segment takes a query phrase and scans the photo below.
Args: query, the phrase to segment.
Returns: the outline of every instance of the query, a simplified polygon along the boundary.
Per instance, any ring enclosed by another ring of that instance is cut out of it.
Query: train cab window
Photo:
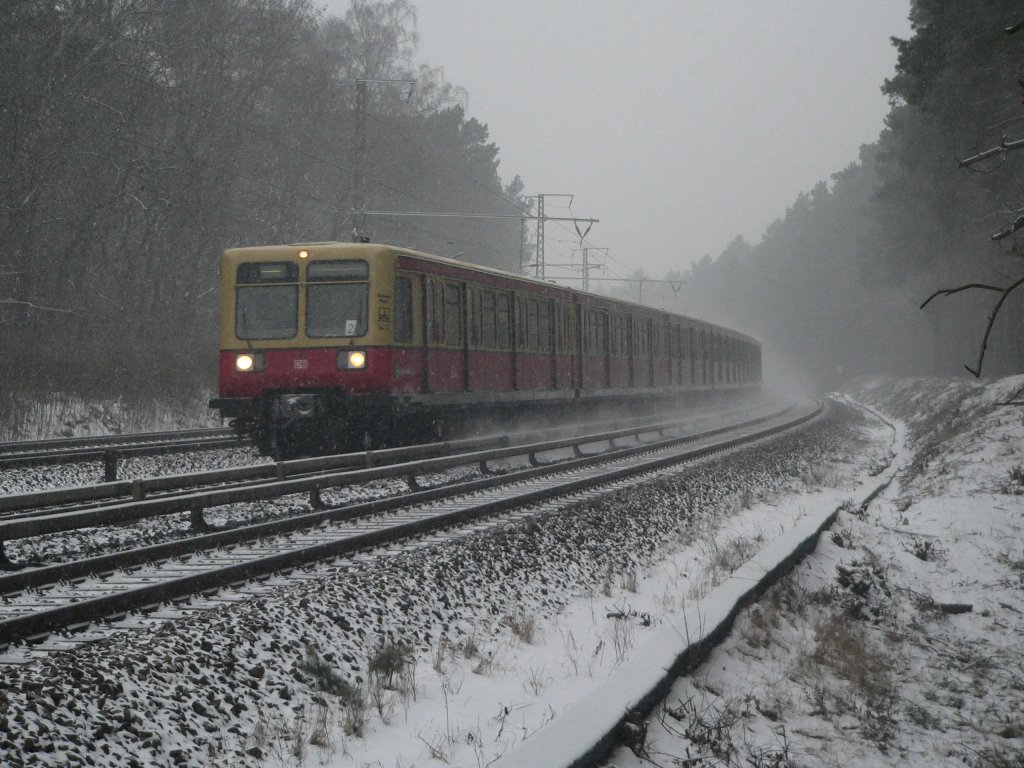
[[[412,280],[407,277],[397,277],[395,281],[394,337],[396,341],[411,341],[413,336],[413,315],[412,292]]]
[[[496,346],[500,349],[510,349],[511,309],[510,296],[507,294],[497,294],[496,327]]]
[[[290,262],[253,262],[238,265],[236,276],[236,336],[240,339],[286,339],[295,337],[297,333],[298,285],[298,265]]]
[[[447,346],[460,346],[462,342],[462,291],[461,286],[455,283],[447,283],[444,287],[444,324],[445,328],[444,341]]]
[[[368,284],[369,270],[366,262],[357,260],[311,262],[307,267],[306,320],[306,335],[312,338],[364,336],[367,332],[368,304]]]

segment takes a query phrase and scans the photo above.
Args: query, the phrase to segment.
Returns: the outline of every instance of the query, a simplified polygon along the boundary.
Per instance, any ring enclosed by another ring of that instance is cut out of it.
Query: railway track
[[[129,611],[155,615],[152,620],[163,620],[163,603],[198,596],[215,604],[245,597],[262,589],[252,581],[315,562],[356,555],[359,551],[428,534],[442,538],[535,515],[546,504],[690,461],[765,439],[809,421],[821,412],[821,405],[766,413],[735,427],[671,436],[664,434],[681,426],[634,428],[628,447],[620,444],[626,435],[618,432],[543,443],[479,450],[454,456],[409,461],[382,467],[322,474],[199,494],[207,501],[247,501],[234,495],[267,494],[273,485],[277,493],[311,492],[380,477],[406,477],[472,463],[486,470],[490,461],[528,455],[532,466],[499,476],[488,475],[449,486],[419,490],[414,480],[409,494],[346,506],[316,510],[295,517],[199,535],[174,542],[0,576],[0,642],[30,641],[42,652],[92,640],[109,630],[94,624],[102,620],[125,620]],[[0,522],[0,531],[9,536],[19,526],[38,524],[45,516]],[[573,459],[545,464],[538,456],[571,449]],[[582,449],[603,441],[609,447],[598,456]],[[185,509],[182,497],[154,501]],[[51,635],[63,629],[79,633],[57,638]],[[659,434],[647,443],[639,438]]]
[[[270,484],[246,500],[279,496],[275,482],[359,469],[369,469],[427,458],[437,458],[491,449],[509,448],[514,445],[548,444],[566,437],[566,432],[553,428],[518,436],[514,441],[508,436],[490,436],[372,451],[292,460],[263,464],[51,489],[0,496],[0,523],[10,520],[49,517],[38,526],[26,525],[16,530],[15,537],[30,536],[94,524],[122,522],[131,509],[142,509],[140,517],[182,511],[182,505],[172,500],[176,497],[185,497],[185,506],[194,513],[209,505],[208,499],[200,493],[204,489],[220,491]],[[607,440],[636,434],[638,430],[685,428],[699,429],[718,420],[736,421],[770,405],[765,401],[710,413],[667,425],[649,420],[617,420],[591,425],[597,439]],[[144,507],[128,504],[156,498],[163,502]],[[11,538],[11,528],[0,529],[0,551],[5,538]],[[565,445],[573,444],[579,439],[574,428]],[[316,487],[310,490],[311,503],[318,505]],[[354,475],[346,479],[358,483],[364,476]],[[201,527],[205,524],[199,516],[193,519]],[[524,453],[522,449],[512,451],[512,456]],[[215,494],[212,499],[223,498],[222,494]],[[368,479],[378,479],[372,472]]]
[[[218,449],[252,445],[248,438],[240,438],[230,429],[203,429],[55,439],[0,443],[0,470],[52,465],[103,461],[105,481],[116,481],[118,461],[125,458]]]

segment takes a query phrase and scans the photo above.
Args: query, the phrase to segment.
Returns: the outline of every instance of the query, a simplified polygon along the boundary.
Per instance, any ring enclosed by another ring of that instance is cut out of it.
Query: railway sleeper
[[[315,488],[310,490],[309,495],[309,505],[315,510],[319,511],[327,509],[328,505],[322,500],[321,489]]]
[[[142,480],[132,480],[130,491],[134,501],[143,501],[145,497],[145,492]]]
[[[204,517],[204,507],[195,507],[190,512],[190,525],[192,530],[199,533],[208,532],[214,529]]]
[[[23,567],[15,563],[8,558],[5,548],[5,542],[0,539],[0,570],[7,571],[14,571],[19,570]]]

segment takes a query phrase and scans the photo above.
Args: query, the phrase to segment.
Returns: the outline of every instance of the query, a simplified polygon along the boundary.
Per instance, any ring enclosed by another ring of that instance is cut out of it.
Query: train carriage
[[[312,243],[229,249],[222,260],[219,396],[210,403],[243,434],[253,436],[265,453],[282,456],[393,444],[441,434],[452,424],[486,415],[504,418],[526,410],[555,409],[561,414],[584,410],[596,403],[644,403],[646,407],[759,387],[761,346],[753,338],[703,321],[454,260],[378,244]]]

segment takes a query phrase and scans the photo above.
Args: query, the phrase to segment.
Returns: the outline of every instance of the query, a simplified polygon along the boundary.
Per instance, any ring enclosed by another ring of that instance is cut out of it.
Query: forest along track
[[[261,588],[245,583],[306,564],[352,554],[369,547],[391,544],[453,526],[463,526],[431,538],[426,544],[543,513],[545,502],[579,493],[591,494],[598,488],[677,464],[749,445],[806,424],[824,412],[822,403],[791,408],[730,428],[613,450],[602,454],[427,490],[413,491],[407,495],[336,508],[167,544],[52,567],[55,578],[70,579],[38,589],[25,588],[25,578],[51,568],[35,569],[0,577],[0,645],[25,640],[43,650],[56,650],[91,641],[110,633],[89,627],[95,620],[122,621],[130,610],[154,614],[154,620],[163,620],[159,604],[196,595],[214,596],[219,589],[230,586],[242,592],[213,599],[213,604],[244,599]],[[133,557],[144,556],[148,564],[129,571],[115,572]],[[210,548],[271,535],[276,538],[212,551]],[[82,633],[52,640],[50,633],[64,629]],[[66,574],[96,572],[98,564],[107,568],[98,578]],[[27,661],[25,654],[14,653],[0,661]],[[196,554],[171,560],[187,550]],[[493,457],[494,450],[476,455]],[[305,575],[292,573],[289,578],[301,578]],[[194,603],[188,609],[205,609]]]
[[[216,428],[162,432],[140,433],[0,443],[0,470],[37,466],[91,462],[100,461],[104,463],[104,473],[107,480],[115,480],[117,461],[126,458],[250,446],[251,440],[236,435],[232,429]]]

